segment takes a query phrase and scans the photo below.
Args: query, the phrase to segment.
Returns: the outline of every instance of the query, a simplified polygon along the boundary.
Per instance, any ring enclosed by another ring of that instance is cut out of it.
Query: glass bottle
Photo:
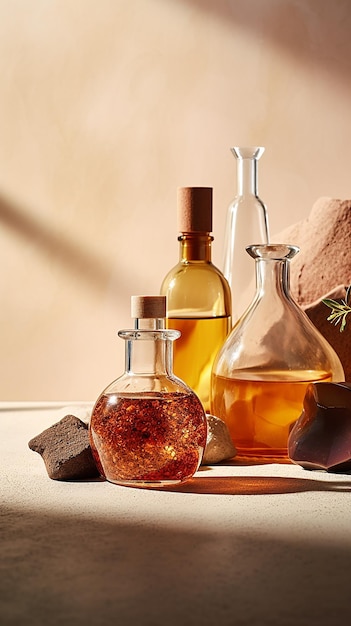
[[[231,325],[231,299],[229,286],[221,271],[211,262],[212,228],[212,187],[184,187],[177,190],[178,223],[180,250],[179,263],[171,269],[162,282],[161,293],[167,296],[167,328],[181,330],[181,338],[175,343],[174,358],[174,372],[192,388],[200,399],[206,412],[210,410],[210,389],[211,371],[214,359],[229,332]]]
[[[225,231],[224,256],[223,272],[231,288],[232,296],[232,310],[233,320],[238,319],[251,301],[254,294],[254,285],[251,262],[246,253],[246,247],[255,244],[265,244],[269,242],[269,231],[267,209],[258,195],[257,176],[258,161],[264,152],[265,147],[233,147],[231,150],[237,161],[237,194],[228,209]]]
[[[205,446],[207,430],[205,413],[199,400],[192,390],[172,374],[172,343],[180,335],[179,331],[165,329],[166,298],[161,296],[132,296],[132,316],[135,320],[135,329],[118,331],[119,337],[125,340],[125,372],[102,392],[95,404],[89,426],[91,448],[100,472],[111,482],[123,485],[149,487],[180,483],[193,476],[200,464]]]
[[[287,460],[287,442],[290,429],[301,413],[305,392],[309,383],[319,381],[344,381],[343,369],[337,354],[291,297],[289,289],[289,270],[290,260],[299,250],[296,246],[281,244],[255,245],[247,247],[248,254],[255,259],[257,291],[252,303],[236,323],[217,357],[213,367],[211,405],[212,413],[226,421],[238,453],[237,457],[280,458]]]

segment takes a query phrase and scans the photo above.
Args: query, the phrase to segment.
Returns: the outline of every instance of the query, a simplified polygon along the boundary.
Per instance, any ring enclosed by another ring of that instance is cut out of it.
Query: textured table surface
[[[159,491],[120,487],[100,480],[80,482],[59,482],[48,479],[42,458],[28,448],[28,440],[70,412],[84,419],[89,411],[81,405],[0,404],[1,521],[0,580],[0,621],[2,625],[125,625],[284,626],[337,626],[350,621],[351,543],[351,476],[306,471],[294,465],[275,464],[240,466],[230,463],[202,468],[193,479],[181,487]]]

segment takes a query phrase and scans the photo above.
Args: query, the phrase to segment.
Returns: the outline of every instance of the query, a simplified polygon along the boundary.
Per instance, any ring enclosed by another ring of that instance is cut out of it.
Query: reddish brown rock
[[[342,334],[339,326],[335,326],[326,320],[332,311],[321,301],[326,298],[337,300],[345,297],[347,287],[351,282],[351,200],[341,200],[322,197],[313,205],[310,215],[305,219],[287,228],[279,234],[274,236],[274,240],[294,244],[300,247],[300,252],[292,260],[290,266],[290,282],[291,294],[296,301],[305,311],[316,327],[332,346],[340,358],[345,374],[345,379],[351,381],[351,318]]]
[[[343,367],[345,375],[345,380],[351,381],[351,314],[344,331],[340,333],[340,322],[337,326],[326,320],[332,311],[322,300],[326,298],[340,301],[345,298],[346,290],[346,286],[340,285],[326,294],[321,298],[307,306],[302,307],[312,322],[334,349],[339,357]]]
[[[93,458],[89,442],[88,425],[73,415],[67,415],[61,420],[32,439],[28,443],[30,449],[40,454],[44,461],[48,475],[51,479],[58,480],[76,480],[97,477],[99,474]]]
[[[291,292],[295,300],[301,305],[306,306],[321,298],[339,285],[346,285],[351,284],[351,200],[341,200],[322,197],[312,207],[310,215],[305,219],[289,227],[274,237],[275,241],[294,244],[300,247],[300,251],[291,262],[290,282]]]
[[[351,385],[346,383],[311,383],[307,389],[304,400],[302,413],[289,434],[288,446],[289,459],[307,469],[322,469],[335,472],[351,472]]]

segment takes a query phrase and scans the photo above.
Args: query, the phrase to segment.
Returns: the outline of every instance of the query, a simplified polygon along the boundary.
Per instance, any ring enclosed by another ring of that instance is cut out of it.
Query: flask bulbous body
[[[172,343],[179,336],[179,332],[165,329],[157,325],[152,329],[143,328],[119,331],[119,336],[126,341],[126,366],[124,374],[108,386],[100,395],[95,404],[91,417],[89,429],[91,447],[97,465],[101,473],[109,481],[117,484],[141,487],[156,487],[180,483],[192,477],[199,467],[206,443],[207,429],[206,417],[200,401],[194,392],[172,373]]]

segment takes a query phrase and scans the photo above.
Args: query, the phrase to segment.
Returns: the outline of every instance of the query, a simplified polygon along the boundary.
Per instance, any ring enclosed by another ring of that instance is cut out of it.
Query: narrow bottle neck
[[[237,194],[240,196],[251,195],[258,196],[257,183],[257,158],[239,158],[237,164]]]
[[[286,259],[277,260],[258,258],[256,261],[256,277],[257,293],[262,299],[263,295],[267,301],[274,308],[274,300],[290,298],[290,262]]]
[[[135,318],[134,323],[134,328],[138,330],[138,329],[145,330],[160,330],[165,328],[165,319],[163,318]]]
[[[211,262],[212,249],[211,249],[213,238],[209,233],[182,233],[178,238],[180,245],[180,262],[195,261]]]
[[[179,335],[178,331],[170,331],[166,330],[152,331],[141,330],[141,331],[130,332],[123,338],[126,340],[125,351],[125,371],[129,374],[152,376],[172,375],[173,363],[173,340]]]

